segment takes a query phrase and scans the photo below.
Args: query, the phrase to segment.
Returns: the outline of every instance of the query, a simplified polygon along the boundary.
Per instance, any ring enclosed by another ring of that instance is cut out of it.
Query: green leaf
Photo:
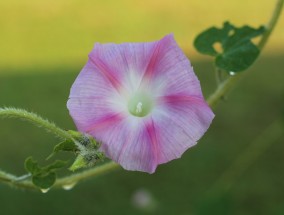
[[[56,179],[56,173],[52,172],[47,172],[45,173],[33,176],[32,179],[33,184],[42,189],[47,189],[49,188],[55,183]]]
[[[58,144],[54,147],[54,152],[56,153],[60,151],[69,151],[74,152],[78,149],[77,148],[74,142],[70,140],[66,140]]]
[[[42,189],[46,189],[49,188],[55,183],[56,179],[56,175],[55,171],[66,166],[67,162],[58,160],[53,162],[53,163],[48,165],[44,167],[41,167],[37,164],[39,163],[31,158],[33,157],[28,157],[25,162],[25,166],[26,170],[32,174],[32,182],[37,186]]]
[[[223,43],[227,38],[227,36],[232,29],[233,31],[233,26],[231,26],[227,21],[225,24],[224,22],[224,27],[221,29],[214,27],[212,27],[199,34],[196,38],[194,42],[194,45],[195,47],[200,53],[213,56],[217,56],[219,54],[215,49],[213,46],[216,42]]]
[[[67,164],[67,162],[65,161],[59,160],[54,161],[52,164],[51,164],[43,168],[45,171],[50,171],[60,169],[66,166]]]
[[[54,156],[57,153],[61,151],[72,152],[76,152],[78,150],[76,145],[75,144],[72,140],[66,140],[62,142],[61,142],[54,147],[52,154],[50,154],[47,158],[47,160]]]
[[[34,174],[38,174],[41,170],[36,161],[34,161],[32,157],[28,157],[25,161],[25,169],[33,175]]]
[[[239,72],[244,70],[251,66],[258,56],[260,52],[258,47],[250,40],[261,35],[265,32],[265,28],[262,26],[257,29],[248,26],[244,26],[240,28],[235,27],[226,21],[221,29],[214,27],[209,28],[197,36],[194,42],[194,46],[200,53],[208,55],[215,57],[215,62],[216,66],[228,72]],[[221,44],[222,50],[221,52],[218,52],[214,46],[217,43]]]
[[[85,159],[82,155],[78,155],[74,162],[69,169],[69,170],[73,171],[77,170],[81,168],[83,168],[87,166],[87,163]]]

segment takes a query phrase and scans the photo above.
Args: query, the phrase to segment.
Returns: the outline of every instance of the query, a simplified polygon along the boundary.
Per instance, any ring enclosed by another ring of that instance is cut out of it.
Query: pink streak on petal
[[[95,132],[96,130],[103,129],[112,124],[122,121],[125,117],[122,113],[118,113],[114,114],[110,114],[103,117],[99,119],[94,119],[89,127],[86,127],[85,130],[86,133]]]
[[[80,98],[76,97],[73,97],[68,100],[68,108],[71,115],[79,131],[86,133],[88,133],[92,130],[96,129],[99,127],[107,127],[107,125],[115,121],[122,119],[125,115],[120,112],[121,110],[112,107],[116,105],[110,102],[105,100],[105,98],[97,97]]]
[[[123,99],[118,93],[112,86],[110,82],[91,64],[87,63],[88,64],[84,67],[72,86],[67,106],[72,117],[79,131],[86,132],[88,127],[93,126],[94,119],[100,119],[113,114],[123,112]]]
[[[156,100],[157,104],[170,103],[177,104],[175,103],[190,102],[195,104],[200,103],[204,103],[204,99],[202,97],[187,95],[178,94],[176,95],[169,95],[157,97]]]
[[[152,78],[154,71],[155,73],[155,68],[156,64],[161,56],[160,55],[161,44],[159,41],[155,46],[152,54],[150,58],[150,60],[148,64],[145,72],[144,75],[143,79],[146,78],[150,79]]]
[[[132,91],[137,89],[148,64],[151,55],[155,46],[158,42],[150,42],[148,43],[129,43],[115,44],[111,43],[103,44],[96,44],[94,49],[89,56],[92,58],[98,58],[106,64],[109,69],[109,73],[122,85],[129,91]]]
[[[128,170],[135,170],[152,173],[154,172],[157,166],[157,155],[155,149],[154,134],[149,130],[153,129],[150,124],[146,123],[144,119],[130,116],[114,123],[109,124],[108,129],[100,128],[95,131],[91,131],[90,134],[95,136],[97,139],[103,143],[101,149],[106,155],[108,157],[119,163],[124,168]]]
[[[189,99],[185,97],[171,96],[173,97],[167,97],[162,100],[152,115],[155,125],[157,133],[157,139],[161,142],[160,147],[160,155],[159,164],[168,162],[169,161],[178,158],[189,148],[195,145],[197,141],[201,138],[208,128],[212,121],[214,117],[213,113],[208,106],[205,101],[200,98]]]
[[[155,171],[156,168],[160,158],[159,157],[160,152],[159,145],[157,137],[157,131],[156,131],[154,123],[152,117],[151,120],[145,125],[146,129],[147,132],[149,137],[151,146],[153,153],[155,157],[155,162],[152,163],[152,169]]]
[[[168,35],[153,44],[152,53],[147,57],[149,58],[147,66],[142,79],[142,85],[149,84],[154,77],[155,76],[160,74],[154,74],[159,72],[159,70],[157,70],[158,65],[159,67],[160,62],[165,55],[166,53],[166,51],[169,45],[169,42],[171,42],[171,39],[172,35]]]
[[[151,55],[149,55],[149,59],[148,68],[145,72],[142,83],[148,85],[152,88],[153,86],[153,92],[161,96],[166,95],[182,93],[190,93],[191,95],[202,96],[202,94],[199,81],[194,73],[190,62],[176,43],[172,34],[166,36],[156,43],[154,47]]]
[[[90,55],[90,60],[98,69],[110,82],[115,89],[119,92],[123,89],[123,87],[119,80],[116,77],[111,74],[115,73],[109,68],[108,67],[99,57]],[[126,90],[123,91],[126,92]]]
[[[97,140],[102,142],[101,150],[106,154],[106,156],[117,162],[118,162],[121,150],[126,143],[130,140],[130,135],[132,135],[132,132],[124,132],[127,130],[131,129],[130,125],[126,122],[128,122],[127,118],[123,118],[125,119],[114,121],[113,123],[109,124],[107,128],[99,127],[95,129],[97,130],[90,131],[90,134],[94,136]]]
[[[151,173],[155,172],[157,165],[157,153],[155,150],[156,145],[153,141],[154,137],[150,130],[153,128],[146,126],[144,120],[139,120],[141,121],[137,127],[128,127],[132,130],[124,130],[123,132],[129,133],[126,140],[120,153],[118,161],[125,169],[130,170],[136,170]]]

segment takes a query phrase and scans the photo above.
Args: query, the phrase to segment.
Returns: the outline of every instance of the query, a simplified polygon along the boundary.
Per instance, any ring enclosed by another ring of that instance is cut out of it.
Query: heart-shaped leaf
[[[66,167],[67,162],[59,160],[55,161],[51,164],[48,165],[44,167],[41,167],[39,166],[37,161],[36,161],[32,159],[34,158],[30,157],[26,159],[25,163],[25,167],[28,172],[31,173],[32,177],[32,182],[38,187],[42,189],[47,189],[49,188],[55,183],[56,179],[56,175],[55,171],[64,167],[65,165]]]
[[[265,28],[262,26],[257,29],[247,26],[245,26],[238,28],[232,25],[228,22],[225,22],[222,28],[211,27],[203,32],[197,36],[194,42],[194,46],[200,53],[208,55],[215,57],[215,62],[216,66],[228,72],[239,72],[244,70],[251,66],[258,56],[260,51],[256,45],[250,40],[261,35],[265,32]],[[216,42],[220,44],[223,50],[221,51],[216,50],[215,46]]]

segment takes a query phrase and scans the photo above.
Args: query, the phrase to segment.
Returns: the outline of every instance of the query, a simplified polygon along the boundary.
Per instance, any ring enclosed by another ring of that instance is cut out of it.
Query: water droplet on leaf
[[[236,72],[231,71],[230,70],[229,75],[233,76],[236,75]]]
[[[74,187],[77,183],[75,182],[67,184],[66,184],[62,186],[63,189],[68,191],[69,190],[73,189]]]
[[[45,189],[40,189],[42,193],[46,193],[51,189],[49,188]]]

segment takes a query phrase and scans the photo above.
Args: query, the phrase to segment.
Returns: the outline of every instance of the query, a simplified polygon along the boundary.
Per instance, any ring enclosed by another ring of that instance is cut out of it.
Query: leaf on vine
[[[54,161],[53,163],[48,165],[44,167],[41,167],[39,166],[37,161],[36,161],[32,159],[34,158],[30,157],[26,159],[25,163],[25,167],[28,172],[31,173],[32,177],[32,180],[33,184],[42,189],[47,189],[49,188],[55,183],[56,179],[56,175],[55,171],[64,167],[67,165],[67,162],[59,160]]]
[[[87,165],[85,158],[81,155],[78,155],[74,162],[71,166],[70,168],[69,166],[69,170],[74,171],[79,169],[82,168],[86,167]]]
[[[54,147],[52,154],[51,154],[45,159],[47,160],[54,156],[57,153],[61,151],[72,152],[76,152],[78,150],[76,145],[75,144],[72,140],[66,140],[62,142],[61,142]]]
[[[56,173],[52,172],[48,172],[43,174],[33,176],[32,179],[33,184],[42,189],[48,189],[55,183],[56,179]]]
[[[34,175],[38,174],[41,170],[41,168],[39,167],[37,162],[32,159],[32,157],[28,157],[25,161],[25,169],[33,175]]]
[[[215,62],[216,66],[228,72],[239,72],[244,70],[251,66],[258,56],[260,51],[256,45],[250,40],[261,35],[265,32],[265,28],[261,25],[257,30],[251,27],[246,25],[242,27],[238,28],[232,25],[226,21],[221,29],[214,27],[212,27],[204,31],[197,36],[194,42],[194,46],[199,52],[203,54],[208,55],[215,57]],[[218,51],[215,47],[216,42],[217,43],[221,44],[222,50]]]

